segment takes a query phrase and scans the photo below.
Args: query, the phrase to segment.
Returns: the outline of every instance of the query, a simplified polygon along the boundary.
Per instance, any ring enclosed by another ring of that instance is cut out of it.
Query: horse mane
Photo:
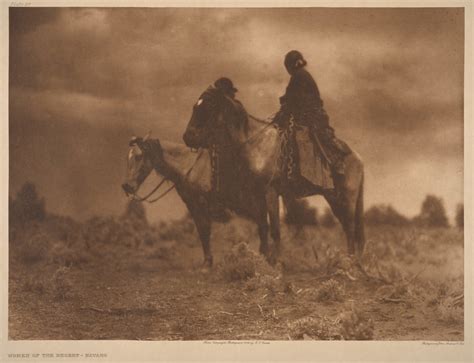
[[[149,139],[144,142],[145,149],[153,154],[150,155],[155,159],[155,170],[164,177],[169,178],[172,182],[183,185],[189,188],[194,188],[203,191],[209,191],[211,187],[211,173],[209,152],[205,149],[199,149],[196,153],[183,144],[169,141],[154,139]]]

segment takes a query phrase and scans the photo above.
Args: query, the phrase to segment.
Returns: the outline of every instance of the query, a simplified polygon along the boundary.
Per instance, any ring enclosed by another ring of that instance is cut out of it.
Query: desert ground
[[[9,251],[9,338],[13,340],[59,339],[64,340],[98,339],[155,340],[429,340],[463,341],[463,229],[380,226],[368,227],[366,248],[360,263],[347,256],[344,236],[340,227],[307,226],[300,230],[283,224],[283,253],[278,265],[271,266],[259,255],[256,226],[235,216],[228,224],[214,224],[212,243],[215,263],[213,269],[204,269],[201,246],[192,221],[189,217],[165,223],[149,224],[144,218],[128,215],[117,217],[96,217],[82,223],[63,217],[48,214],[39,220],[11,224]]]

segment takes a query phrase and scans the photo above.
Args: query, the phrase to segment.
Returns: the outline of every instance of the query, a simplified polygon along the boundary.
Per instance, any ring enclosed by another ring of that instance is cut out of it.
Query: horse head
[[[210,86],[199,98],[193,108],[192,115],[185,132],[183,136],[183,140],[188,147],[197,148],[201,147],[206,148],[213,144],[230,145],[237,145],[241,143],[245,140],[247,131],[247,115],[243,107],[239,102],[232,99],[222,93],[222,91],[212,86]]]
[[[121,185],[127,195],[134,195],[138,189],[154,168],[156,167],[158,159],[162,156],[162,150],[159,141],[156,139],[150,139],[148,133],[144,138],[138,137],[134,137],[130,140],[129,145],[130,148],[128,153],[127,164],[127,172],[126,181]]]

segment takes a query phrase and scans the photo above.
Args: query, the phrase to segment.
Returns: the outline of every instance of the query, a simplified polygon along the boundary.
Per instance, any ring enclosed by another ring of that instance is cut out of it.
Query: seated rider
[[[223,221],[227,220],[229,216],[226,213],[222,201],[222,180],[220,171],[220,167],[222,156],[217,145],[213,144],[210,149],[211,155],[212,176],[211,185],[212,191],[211,189],[210,212],[213,218]],[[214,87],[228,97],[234,102],[240,105],[242,104],[234,97],[238,90],[234,86],[232,81],[226,77],[222,77],[214,82]]]
[[[329,117],[324,109],[319,90],[315,81],[305,67],[308,64],[299,51],[293,50],[286,54],[284,62],[286,69],[291,76],[285,95],[280,98],[281,110],[276,114],[275,121],[281,128],[288,128],[291,117],[296,125],[308,126],[314,142],[319,144],[322,149],[323,156],[329,164],[334,178],[342,178],[344,173],[344,156],[352,152],[348,146],[342,141],[336,138],[334,130],[329,124]]]

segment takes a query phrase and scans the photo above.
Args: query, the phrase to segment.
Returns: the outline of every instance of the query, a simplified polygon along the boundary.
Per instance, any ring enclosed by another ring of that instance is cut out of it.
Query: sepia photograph
[[[465,328],[472,329],[465,316],[465,270],[464,206],[465,200],[464,170],[466,6],[450,7],[39,7],[11,3],[8,11],[8,209],[8,330],[5,339],[13,341],[304,341],[465,342]]]

